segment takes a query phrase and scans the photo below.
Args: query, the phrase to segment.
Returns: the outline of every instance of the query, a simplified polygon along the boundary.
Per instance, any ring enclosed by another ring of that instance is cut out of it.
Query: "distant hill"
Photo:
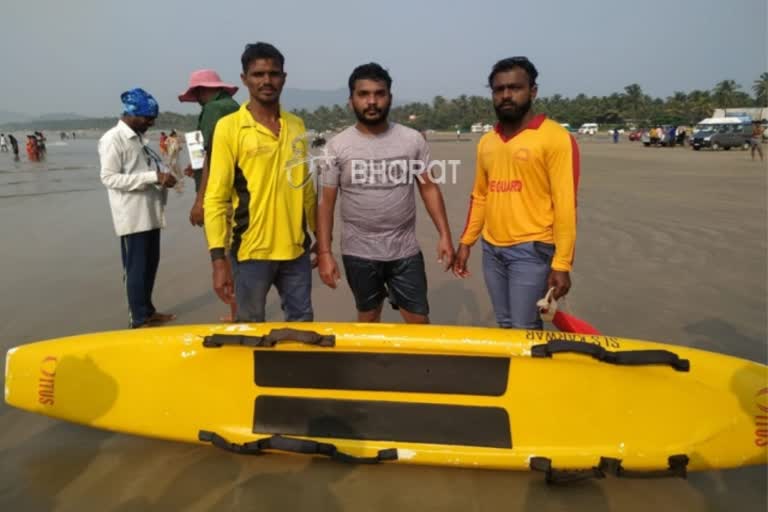
[[[45,114],[33,119],[29,119],[29,121],[38,121],[42,122],[51,121],[57,121],[78,120],[87,119],[87,117],[83,116],[73,113],[52,113],[48,114]]]
[[[102,118],[88,117],[73,113],[52,113],[36,116],[14,112],[0,110],[0,127],[7,129],[44,129],[49,130],[92,129],[107,129],[115,123],[115,116],[109,116]],[[300,89],[285,88],[281,98],[281,105],[288,110],[313,110],[321,106],[345,105],[348,98],[348,89],[322,90]],[[197,120],[197,114],[179,114],[171,112],[162,112],[156,124],[158,128],[193,129]]]
[[[90,118],[73,113],[53,113],[36,116],[14,112],[0,110],[0,126],[9,129],[21,129],[41,127],[46,128],[56,125],[66,128],[69,123],[74,123],[81,122]]]
[[[0,110],[0,128],[7,130],[26,130],[37,129],[57,131],[63,131],[85,129],[93,129],[106,130],[116,123],[116,116],[94,117],[88,117],[73,113],[51,113],[38,116]],[[280,99],[282,107],[290,111],[298,110],[313,111],[321,107],[346,106],[349,94],[346,88],[326,90],[285,88]],[[191,130],[196,125],[198,114],[181,114],[173,112],[163,111],[156,122],[156,129],[170,129]],[[403,103],[396,101],[395,106]]]
[[[15,123],[29,121],[31,118],[31,116],[24,114],[16,112],[0,110],[0,125],[11,123]]]

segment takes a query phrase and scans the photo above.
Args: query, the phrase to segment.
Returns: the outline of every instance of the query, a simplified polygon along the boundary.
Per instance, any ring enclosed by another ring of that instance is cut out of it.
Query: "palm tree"
[[[696,122],[711,115],[713,109],[712,98],[709,91],[695,90],[688,93],[688,102],[690,114],[694,117],[688,120],[691,122]]]
[[[758,79],[754,81],[752,89],[755,94],[757,105],[763,107],[768,107],[768,72],[763,72]]]
[[[679,91],[675,91],[671,97],[667,98],[666,107],[665,109],[667,114],[672,117],[678,119],[686,119],[687,115],[690,111],[690,107],[688,101],[688,96],[683,92]]]
[[[463,94],[452,101],[457,120],[457,124],[468,127],[476,121],[470,117],[469,99],[467,95]]]
[[[643,92],[641,87],[638,83],[633,83],[624,88],[625,93],[623,102],[626,108],[625,118],[630,117],[633,121],[637,123],[641,122],[641,118],[646,108],[646,97]]]
[[[742,87],[733,80],[723,80],[717,84],[713,90],[713,96],[716,105],[725,109],[725,113],[727,114],[727,108],[733,106],[734,106],[736,93]]]
[[[494,111],[493,109],[491,100],[488,98],[476,96],[470,96],[469,101],[471,117],[475,122],[492,123],[495,119]]]

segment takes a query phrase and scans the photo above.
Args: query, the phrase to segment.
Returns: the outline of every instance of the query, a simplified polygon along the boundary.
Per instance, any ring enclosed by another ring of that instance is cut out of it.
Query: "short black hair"
[[[350,98],[353,94],[356,80],[367,79],[383,82],[386,84],[388,92],[391,88],[392,80],[387,70],[378,64],[372,62],[370,63],[361,65],[355,68],[349,78],[348,85],[349,86]]]
[[[251,44],[247,44],[241,57],[241,61],[243,72],[247,72],[249,66],[252,61],[259,59],[270,59],[278,63],[282,71],[284,68],[284,57],[278,49],[269,43],[261,42]]]
[[[536,80],[538,76],[538,71],[532,62],[527,57],[521,56],[516,57],[512,57],[499,60],[493,67],[488,79],[488,83],[489,87],[492,87],[492,82],[496,74],[518,68],[524,69],[528,75],[530,88],[536,86]]]

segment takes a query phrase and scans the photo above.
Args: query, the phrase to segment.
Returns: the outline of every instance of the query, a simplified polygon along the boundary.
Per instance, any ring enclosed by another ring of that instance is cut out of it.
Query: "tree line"
[[[578,126],[587,122],[614,125],[634,124],[640,128],[658,124],[694,124],[711,115],[715,108],[751,107],[768,107],[768,71],[755,80],[751,88],[754,96],[747,93],[734,80],[723,80],[710,90],[677,91],[667,98],[653,98],[644,92],[639,84],[629,84],[622,92],[600,97],[581,94],[571,99],[558,94],[548,97],[538,97],[534,109],[559,122]],[[453,130],[460,129],[467,131],[473,123],[494,123],[496,118],[491,99],[487,97],[462,95],[450,100],[440,96],[435,97],[431,103],[415,102],[391,108],[390,119],[418,129]],[[303,110],[295,111],[304,120],[307,127],[316,130],[336,129],[354,123],[354,117],[347,107],[337,105],[333,107],[321,107],[313,111]]]
[[[535,105],[536,110],[559,122],[578,126],[586,122],[623,126],[630,124],[643,127],[659,124],[693,124],[712,115],[714,108],[753,107],[768,107],[768,72],[764,72],[751,85],[752,96],[733,80],[722,80],[710,90],[677,91],[667,98],[652,98],[636,83],[626,86],[622,92],[600,97],[580,94],[570,99],[559,94],[537,98]],[[417,129],[456,130],[468,131],[473,123],[494,123],[496,118],[490,97],[462,95],[451,100],[437,95],[431,103],[415,102],[393,107],[389,115],[392,120]],[[304,120],[307,128],[320,131],[339,129],[354,123],[354,116],[347,106],[336,105],[331,107],[322,106],[313,110],[300,109],[293,111]],[[117,117],[7,124],[2,128],[16,130],[41,128],[54,131],[96,129],[105,131],[115,124]],[[157,129],[187,131],[195,129],[197,114],[183,115],[171,112],[161,112],[155,124]]]

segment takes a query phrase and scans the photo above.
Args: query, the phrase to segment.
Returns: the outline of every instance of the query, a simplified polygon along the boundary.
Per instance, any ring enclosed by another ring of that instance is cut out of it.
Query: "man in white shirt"
[[[159,261],[160,245],[160,229],[165,227],[164,208],[167,197],[167,188],[173,187],[176,181],[173,175],[163,170],[162,163],[155,153],[147,147],[148,141],[143,135],[153,125],[159,109],[156,100],[143,89],[137,88],[122,93],[123,113],[117,125],[104,134],[98,144],[101,170],[100,177],[107,190],[115,230],[121,241],[121,252],[130,313],[130,328],[136,328],[160,324],[175,319],[175,315],[159,313],[152,303],[151,297]]]

